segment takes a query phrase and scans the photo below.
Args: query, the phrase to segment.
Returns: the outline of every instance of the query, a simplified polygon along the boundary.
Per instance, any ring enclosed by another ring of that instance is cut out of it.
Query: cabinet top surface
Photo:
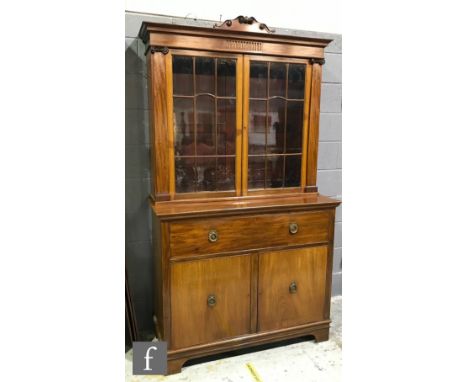
[[[214,199],[204,199],[194,200],[189,202],[185,200],[175,201],[168,201],[152,203],[152,208],[155,214],[161,218],[167,218],[192,217],[208,215],[241,214],[247,213],[285,211],[306,210],[324,208],[335,208],[342,202],[319,194],[297,194],[295,195],[282,195],[255,197],[238,197]]]

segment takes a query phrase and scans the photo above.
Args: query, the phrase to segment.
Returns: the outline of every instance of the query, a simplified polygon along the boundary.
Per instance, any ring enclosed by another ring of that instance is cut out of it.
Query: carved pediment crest
[[[269,28],[266,24],[258,22],[254,17],[239,16],[234,19],[229,19],[220,24],[214,24],[214,29],[221,29],[228,30],[249,32],[264,33],[274,33],[275,31]]]

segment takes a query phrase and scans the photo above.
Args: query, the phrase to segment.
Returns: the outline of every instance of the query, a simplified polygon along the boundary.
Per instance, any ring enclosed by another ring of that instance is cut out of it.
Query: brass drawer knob
[[[298,232],[298,228],[299,228],[297,223],[290,223],[289,228],[289,232],[292,234],[296,234]]]
[[[293,294],[297,293],[297,285],[295,281],[293,281],[289,286],[289,291],[292,295]]]
[[[209,242],[215,243],[218,239],[218,232],[215,230],[210,230],[208,234],[208,238]]]
[[[214,307],[216,304],[216,299],[215,295],[209,295],[207,301],[208,306],[210,307]]]

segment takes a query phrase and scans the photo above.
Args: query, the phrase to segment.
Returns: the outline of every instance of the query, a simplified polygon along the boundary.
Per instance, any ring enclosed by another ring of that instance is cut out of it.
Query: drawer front
[[[329,210],[312,212],[253,215],[239,217],[211,218],[171,223],[170,228],[170,239],[171,257],[194,255],[256,249],[278,246],[310,244],[329,241],[329,224],[331,216]]]
[[[258,331],[264,331],[275,330],[319,321],[324,318],[324,311],[326,284],[327,256],[327,246],[317,246],[317,247],[260,253],[259,260],[258,293]]]
[[[242,255],[180,262],[176,262],[171,265],[171,349],[178,349],[215,341],[250,333],[250,291],[251,269],[251,255]]]

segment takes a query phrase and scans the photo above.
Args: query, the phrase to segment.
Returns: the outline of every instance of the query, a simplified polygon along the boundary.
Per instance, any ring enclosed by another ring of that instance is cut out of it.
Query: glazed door
[[[250,332],[250,305],[251,255],[240,255],[189,261],[174,262],[171,267],[171,345],[171,349],[177,349],[242,335]]]
[[[292,327],[324,319],[324,312],[327,266],[327,245],[307,248],[286,250],[259,254],[258,302],[258,332],[266,331]]]
[[[304,190],[305,184],[306,169],[307,139],[309,122],[311,65],[306,59],[280,58],[260,56],[244,56],[244,121],[243,158],[244,162],[243,187],[244,194],[283,192],[296,192]]]
[[[172,193],[182,198],[207,195],[231,196],[240,195],[241,148],[242,98],[242,55],[174,50],[170,54],[171,72],[168,83],[169,95],[172,106],[173,159],[175,164]]]
[[[162,168],[160,173],[170,172],[170,194],[172,199],[188,199],[194,197],[235,196],[281,192],[301,192],[306,189],[307,155],[313,143],[309,136],[311,97],[312,65],[305,59],[206,52],[187,50],[171,50],[165,60],[167,79],[166,84],[169,113],[167,123],[169,127],[168,168]]]

